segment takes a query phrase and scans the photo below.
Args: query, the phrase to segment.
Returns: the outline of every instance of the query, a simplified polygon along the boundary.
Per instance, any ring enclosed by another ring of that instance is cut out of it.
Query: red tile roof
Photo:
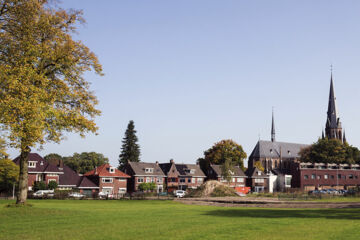
[[[110,164],[104,164],[84,174],[84,176],[91,176],[108,177],[115,177],[130,178],[130,176],[115,168],[115,172],[114,173],[110,173]]]

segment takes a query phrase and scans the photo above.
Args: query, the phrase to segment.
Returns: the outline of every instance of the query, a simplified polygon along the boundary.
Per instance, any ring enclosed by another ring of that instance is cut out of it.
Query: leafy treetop
[[[302,149],[299,154],[300,154],[300,161],[304,162],[321,163],[347,163],[349,164],[360,163],[360,153],[359,149],[355,147],[341,141],[337,139],[331,139],[326,138],[322,139],[318,139],[318,141],[311,145],[307,147]]]

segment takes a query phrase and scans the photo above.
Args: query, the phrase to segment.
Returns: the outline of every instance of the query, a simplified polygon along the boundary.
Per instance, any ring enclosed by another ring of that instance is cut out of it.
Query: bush
[[[36,181],[35,183],[34,181],[33,188],[34,192],[38,191],[39,190],[46,190],[47,188],[46,183],[43,181]]]
[[[48,189],[53,190],[57,188],[58,186],[57,182],[55,181],[50,181],[48,184]]]
[[[156,189],[156,184],[154,183],[142,183],[138,185],[138,189],[141,191],[152,191]]]

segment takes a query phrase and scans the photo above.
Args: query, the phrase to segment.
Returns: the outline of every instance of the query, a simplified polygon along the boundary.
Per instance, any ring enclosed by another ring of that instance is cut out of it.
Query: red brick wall
[[[138,182],[139,177],[140,178],[144,178],[143,179],[143,183],[151,182],[151,177],[152,178],[154,178],[154,181],[156,185],[163,185],[164,187],[165,179],[164,177],[152,177],[140,176],[136,176],[135,178],[134,176],[134,181],[133,185],[134,187],[133,191],[138,191],[138,184],[139,186],[142,182]],[[161,183],[158,183],[157,180],[159,178],[161,178]],[[150,179],[148,179],[146,178],[150,178]],[[150,181],[147,181],[148,180]]]
[[[333,169],[300,169],[298,176],[301,190],[306,188],[305,187],[313,186],[318,189],[325,188],[336,188],[337,185],[341,186],[341,188],[346,187],[356,186],[360,186],[360,170],[340,169],[339,170]],[[341,174],[341,178],[337,179],[337,174]],[[328,174],[328,179],[325,179],[324,175]],[[354,176],[351,180],[349,177],[350,174]],[[315,174],[315,179],[312,179],[312,174]],[[307,175],[309,179],[305,179],[305,175]],[[331,178],[332,175],[335,178]],[[320,178],[319,180],[318,175]]]
[[[101,193],[103,189],[103,187],[112,187],[113,194],[118,194],[119,192],[119,188],[127,188],[127,179],[125,178],[113,178],[112,177],[113,181],[112,183],[104,183],[102,179],[104,178],[100,177],[99,182],[99,188]]]

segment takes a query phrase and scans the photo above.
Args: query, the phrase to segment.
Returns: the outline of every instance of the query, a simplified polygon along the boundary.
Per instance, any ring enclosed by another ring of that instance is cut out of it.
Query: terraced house
[[[205,181],[206,176],[202,170],[201,170],[199,165],[195,164],[175,164],[174,160],[171,159],[169,163],[165,163],[159,164],[166,176],[167,192],[171,192],[178,189],[184,190],[189,189],[195,189],[201,185]]]
[[[164,185],[165,181],[165,175],[160,167],[158,162],[154,163],[136,162],[128,162],[123,169],[125,173],[131,176],[131,177],[128,182],[128,191],[131,192],[135,192],[139,190],[138,186],[142,183],[155,183],[156,185],[156,191],[159,192],[163,192],[165,189]]]

